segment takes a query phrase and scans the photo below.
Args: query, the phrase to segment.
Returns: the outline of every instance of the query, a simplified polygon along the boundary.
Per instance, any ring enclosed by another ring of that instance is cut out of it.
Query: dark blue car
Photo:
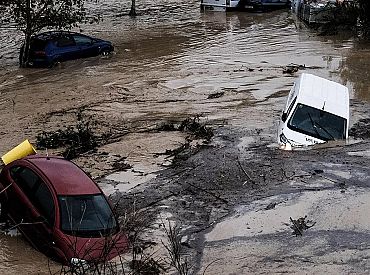
[[[103,55],[107,55],[113,52],[114,48],[111,42],[100,39],[94,38],[81,34],[72,32],[60,31],[50,31],[35,35],[31,38],[28,66],[43,67],[51,67],[61,62],[74,59]],[[20,60],[22,60],[24,49],[23,45],[20,52]]]

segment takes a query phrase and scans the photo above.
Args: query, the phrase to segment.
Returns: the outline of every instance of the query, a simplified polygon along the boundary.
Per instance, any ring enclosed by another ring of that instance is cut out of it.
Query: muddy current
[[[326,37],[318,36],[301,23],[287,10],[266,13],[214,12],[201,13],[197,1],[183,2],[169,0],[154,2],[140,0],[137,7],[138,15],[135,19],[128,17],[129,5],[120,1],[108,1],[89,8],[95,12],[103,14],[103,20],[98,24],[81,25],[77,31],[112,41],[116,50],[112,56],[92,58],[67,62],[53,69],[18,69],[18,51],[22,37],[14,26],[0,26],[0,43],[2,50],[0,58],[0,104],[1,108],[0,153],[3,154],[26,138],[35,143],[35,136],[43,131],[50,131],[76,124],[78,114],[92,121],[92,129],[99,134],[108,133],[113,140],[89,154],[79,157],[75,161],[96,178],[107,193],[126,192],[131,186],[117,184],[112,186],[107,181],[128,182],[134,186],[155,179],[155,173],[166,168],[168,160],[160,154],[178,147],[186,141],[185,133],[151,131],[167,121],[181,121],[189,117],[199,116],[225,138],[225,130],[233,138],[240,139],[238,150],[248,159],[248,148],[260,143],[269,148],[276,148],[275,138],[276,122],[294,79],[303,71],[315,74],[342,83],[350,88],[351,104],[351,125],[367,115],[367,105],[370,100],[370,44],[359,40],[348,34]],[[33,250],[19,235],[15,236],[0,234],[0,274],[49,274],[49,269],[58,270],[59,266]],[[122,157],[133,167],[132,173],[118,174],[111,165]],[[289,64],[301,65],[299,72],[285,73],[285,67]],[[217,241],[221,238],[210,231],[206,238]],[[212,262],[212,254],[218,252],[212,248],[211,254],[204,258]],[[230,269],[221,271],[225,274],[242,271]],[[233,131],[245,134],[237,137],[233,136]],[[247,136],[258,131],[258,138]],[[202,270],[200,260],[197,269]],[[214,94],[222,95],[215,98]]]

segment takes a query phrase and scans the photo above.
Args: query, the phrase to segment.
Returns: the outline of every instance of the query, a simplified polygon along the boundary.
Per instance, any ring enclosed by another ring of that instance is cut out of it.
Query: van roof
[[[300,87],[295,90],[298,91],[297,98],[297,102],[319,109],[321,109],[344,118],[347,119],[349,118],[349,95],[348,88],[338,83],[307,73],[303,73],[300,77],[296,84]]]

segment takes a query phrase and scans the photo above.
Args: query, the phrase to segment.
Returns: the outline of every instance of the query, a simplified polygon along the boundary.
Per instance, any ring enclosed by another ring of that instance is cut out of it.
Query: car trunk
[[[30,49],[29,55],[30,59],[44,59],[46,58],[46,54],[45,50],[47,43],[47,41],[35,38],[31,40]]]

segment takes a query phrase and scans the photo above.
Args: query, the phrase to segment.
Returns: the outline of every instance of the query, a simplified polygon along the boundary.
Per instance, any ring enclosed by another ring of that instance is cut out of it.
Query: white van
[[[295,82],[290,92],[279,124],[278,133],[278,143],[287,149],[291,147],[312,145],[326,142],[330,140],[339,140],[348,138],[349,112],[349,95],[348,88],[340,84],[311,74],[303,73]]]
[[[239,3],[239,0],[201,0],[201,9],[204,10],[223,11],[224,11],[237,8]]]

